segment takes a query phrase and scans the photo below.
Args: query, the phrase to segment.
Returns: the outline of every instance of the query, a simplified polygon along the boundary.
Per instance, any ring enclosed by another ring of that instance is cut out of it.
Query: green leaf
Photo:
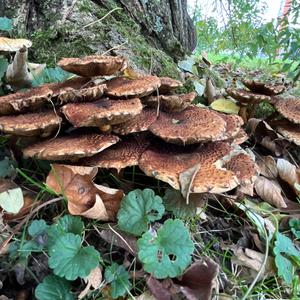
[[[62,236],[59,236],[54,244],[50,249],[49,254],[50,255],[48,263],[50,268],[52,268],[55,274],[61,277],[64,277],[69,280],[74,280],[79,277],[83,278],[87,277],[90,273],[92,269],[96,268],[99,262],[100,256],[99,252],[92,246],[82,247],[81,244],[81,237],[72,233],[67,233]]]
[[[296,238],[300,238],[300,220],[298,219],[290,219],[289,221],[289,225],[291,228],[292,233],[293,233]]]
[[[232,114],[238,114],[240,109],[240,108],[233,100],[225,99],[219,99],[214,101],[213,101],[210,106],[212,109],[217,111]]]
[[[45,220],[33,220],[28,228],[28,234],[32,237],[38,236],[39,235],[45,233],[46,229],[47,231],[48,226]]]
[[[122,201],[120,209],[118,213],[118,224],[121,229],[132,234],[136,235],[140,235],[148,229],[148,224],[157,220],[161,219],[162,215],[163,215],[165,210],[162,201],[161,197],[155,195],[154,191],[150,189],[145,189],[143,190],[137,189],[132,191],[125,196]]]
[[[106,267],[104,276],[106,281],[111,284],[111,295],[114,299],[125,295],[131,288],[131,284],[129,280],[129,275],[124,266],[114,263],[110,266]]]
[[[8,65],[8,60],[6,58],[2,57],[0,57],[0,80],[3,77],[6,72]]]
[[[71,77],[73,75],[65,71],[59,67],[54,67],[56,68],[45,68],[37,77],[36,75],[32,83],[33,87],[35,87],[46,83],[59,82],[63,81]]]
[[[278,232],[276,235],[275,247],[273,249],[275,256],[275,263],[277,267],[278,271],[278,275],[282,277],[287,283],[292,283],[293,275],[294,277],[295,268],[294,263],[296,263],[299,268],[299,263],[300,251],[298,251],[295,247],[293,243],[289,238],[282,234]]]
[[[192,73],[193,73],[193,67],[195,63],[194,59],[190,57],[191,58],[185,59],[187,60],[179,61],[178,63],[178,67],[185,71]]]
[[[0,31],[9,31],[13,29],[13,21],[11,19],[4,17],[0,17]]]
[[[138,256],[144,265],[144,269],[156,278],[161,279],[169,277],[173,278],[179,276],[191,262],[191,256],[194,250],[194,245],[190,237],[187,229],[181,220],[173,220],[169,219],[164,224],[157,232],[157,235],[147,231],[138,241]]]
[[[4,210],[9,213],[14,213],[14,214],[18,213],[23,206],[24,205],[24,201],[22,192],[21,188],[14,188],[16,189],[11,189],[7,191],[0,193],[0,205],[3,209]]]
[[[3,177],[8,177],[12,175],[14,171],[14,167],[12,161],[7,157],[4,158],[4,159],[0,161],[0,178]]]
[[[194,86],[195,90],[199,96],[202,96],[204,94],[205,86],[204,86],[200,83],[197,81],[193,81]]]
[[[164,198],[163,196],[164,203],[166,210],[170,211],[178,218],[186,218],[190,217],[195,216],[195,215],[197,211],[197,201],[190,201],[189,204],[186,204],[186,199],[184,199],[180,191],[174,189],[168,188],[165,193]]]
[[[70,283],[66,280],[57,276],[53,275],[49,275],[44,278],[43,282],[39,284],[35,290],[35,297],[39,300],[75,300],[74,296],[70,293]]]

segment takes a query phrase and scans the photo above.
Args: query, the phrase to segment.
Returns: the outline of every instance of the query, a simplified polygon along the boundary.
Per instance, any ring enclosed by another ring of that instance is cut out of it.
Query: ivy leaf
[[[143,189],[145,190],[136,189],[136,190],[129,192],[123,199],[121,203],[121,207],[118,213],[118,224],[121,229],[132,234],[137,236],[148,230],[148,224],[157,220],[161,219],[162,215],[163,215],[165,210],[162,201],[161,197],[155,195],[154,191],[150,189]]]
[[[188,205],[186,202],[186,199],[182,196],[181,192],[177,190],[168,188],[165,193],[164,198],[163,196],[164,203],[166,210],[170,211],[178,218],[186,218],[191,217],[196,215],[198,203],[197,201],[190,201]]]
[[[129,275],[124,266],[114,263],[110,266],[106,267],[104,277],[105,275],[105,280],[109,283],[111,283],[111,297],[115,299],[121,296],[124,296],[131,288],[131,284],[129,280]]]
[[[289,225],[291,228],[292,233],[293,233],[296,238],[300,238],[300,220],[298,219],[290,219],[289,221]]]
[[[33,220],[28,228],[28,234],[32,237],[34,237],[44,233],[47,230],[48,226],[45,220]]]
[[[39,284],[35,290],[35,297],[39,300],[75,300],[74,296],[70,293],[70,283],[66,280],[57,276],[53,275],[49,275],[44,278],[43,282]]]
[[[275,255],[275,263],[277,267],[278,271],[278,275],[282,277],[287,283],[292,283],[293,275],[294,277],[295,268],[293,264],[294,263],[296,263],[299,267],[299,262],[300,252],[295,247],[293,243],[289,238],[284,235],[280,233],[277,233],[276,236],[275,246],[273,250]]]
[[[72,233],[67,233],[62,236],[58,237],[55,243],[50,249],[50,255],[48,263],[50,268],[52,268],[55,274],[61,277],[64,277],[69,280],[74,280],[79,277],[83,278],[86,277],[90,274],[91,270],[97,267],[99,262],[100,256],[99,252],[92,246],[82,247],[81,244],[81,237]]]
[[[173,220],[169,219],[164,224],[157,232],[157,235],[155,236],[149,232],[144,233],[142,237],[138,241],[138,256],[144,265],[144,269],[156,278],[161,279],[169,277],[173,278],[179,276],[191,262],[191,255],[194,250],[194,246],[187,229],[181,220]]]
[[[0,193],[0,207],[2,207],[6,212],[15,214],[19,212],[23,206],[24,204],[24,200],[21,188],[14,188],[16,189],[11,189],[4,192]]]
[[[3,31],[9,31],[13,29],[13,21],[10,19],[6,17],[0,17],[0,30]]]

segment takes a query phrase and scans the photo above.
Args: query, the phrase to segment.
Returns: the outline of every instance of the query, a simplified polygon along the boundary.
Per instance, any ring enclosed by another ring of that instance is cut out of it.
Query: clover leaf
[[[138,256],[144,265],[144,269],[155,277],[159,279],[170,277],[176,277],[180,275],[191,262],[191,255],[194,250],[194,246],[187,229],[181,220],[174,220],[168,219],[157,232],[156,236],[149,232],[144,233],[138,241]]]
[[[53,275],[49,275],[44,278],[43,282],[39,284],[35,290],[35,297],[39,300],[62,300],[60,299],[69,300],[75,300],[74,296],[70,293],[70,283],[66,280],[57,276]]]
[[[48,227],[47,222],[46,224],[45,220],[41,219],[42,220],[36,220],[32,221],[29,227],[28,228],[28,233],[31,237],[35,237],[41,234],[45,233]]]
[[[79,277],[83,278],[88,276],[92,269],[96,268],[99,262],[100,256],[99,252],[92,246],[82,247],[81,244],[81,237],[72,233],[67,233],[57,238],[55,244],[50,248],[49,255],[50,253],[49,262],[49,267],[52,268],[55,274],[61,277],[64,277],[69,280],[74,280]]]
[[[276,233],[276,237],[275,246],[273,249],[275,256],[275,263],[277,267],[278,271],[278,275],[282,277],[287,283],[292,283],[295,269],[294,262],[299,268],[300,262],[299,263],[300,253],[295,247],[293,243],[289,238],[284,235],[280,233]]]
[[[131,284],[129,280],[129,275],[124,266],[114,263],[110,266],[106,267],[104,277],[105,275],[105,280],[109,283],[111,283],[111,295],[114,299],[124,295],[130,290],[131,286]]]
[[[162,215],[163,215],[165,210],[162,201],[161,197],[155,195],[154,191],[150,189],[143,189],[145,190],[136,189],[136,190],[129,192],[123,199],[121,203],[121,207],[118,214],[118,224],[121,229],[132,234],[137,236],[148,230],[148,224],[157,220],[161,219]]]

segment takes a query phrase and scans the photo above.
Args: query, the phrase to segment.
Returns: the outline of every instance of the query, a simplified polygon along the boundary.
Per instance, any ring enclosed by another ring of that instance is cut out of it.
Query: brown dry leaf
[[[162,281],[160,281],[152,277],[149,277],[146,283],[149,289],[154,296],[157,300],[171,300],[173,294],[176,294],[176,291],[172,291],[173,287],[173,281],[170,279],[166,279]]]
[[[261,268],[265,257],[265,255],[261,253],[247,248],[243,249],[240,247],[235,247],[231,250],[233,250],[234,254],[231,261],[235,264],[246,267],[251,269],[250,275],[251,274],[255,279],[255,277]],[[275,266],[274,259],[273,257],[268,257],[262,273],[260,277],[260,279],[271,276],[276,274],[276,270]]]
[[[294,188],[295,184],[300,184],[300,179],[298,175],[300,170],[299,169],[297,170],[296,166],[292,164],[288,161],[284,159],[278,159],[277,161],[277,165],[278,173],[281,179],[288,183],[290,186]]]
[[[271,179],[275,179],[278,175],[278,172],[275,159],[271,156],[270,155],[266,156],[259,156],[257,159],[257,164],[259,168],[260,174],[261,174],[266,177]]]
[[[153,294],[152,296],[150,292],[147,291],[145,292],[139,296],[134,299],[139,300],[156,300],[158,299],[153,296]]]
[[[183,275],[175,279],[174,280],[175,285],[179,287],[180,292],[189,300],[199,300],[197,299],[206,300],[210,300],[212,296],[212,291],[217,285],[217,278],[219,271],[219,266],[214,261],[209,258],[204,258],[203,260],[194,262],[183,274]]]
[[[101,185],[97,185],[93,183],[93,179],[97,172],[97,168],[85,167],[77,167],[65,165],[54,164],[46,180],[46,184],[56,193],[64,195],[68,202],[68,209],[70,214],[83,216],[88,218],[106,221],[111,220],[115,220],[123,195],[123,191],[106,187]]]
[[[97,267],[91,271],[87,278],[84,279],[84,280],[87,284],[84,290],[78,295],[78,299],[82,299],[83,298],[89,294],[91,288],[95,289],[93,290],[100,288],[102,280],[102,271],[100,267],[99,266]]]
[[[181,191],[181,193],[186,200],[186,203],[189,204],[189,198],[192,185],[195,177],[200,169],[200,163],[199,163],[179,174],[179,180]]]
[[[287,206],[285,201],[282,195],[282,191],[279,185],[274,181],[273,181],[261,176],[259,176],[256,180],[254,185],[255,189],[256,192],[261,199],[273,205],[278,208],[286,208]]]

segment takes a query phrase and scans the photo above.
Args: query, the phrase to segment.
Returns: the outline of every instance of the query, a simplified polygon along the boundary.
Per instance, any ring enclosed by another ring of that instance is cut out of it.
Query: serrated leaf
[[[70,293],[70,283],[66,280],[57,276],[53,275],[49,275],[44,278],[43,282],[39,284],[35,290],[35,297],[39,300],[75,300],[74,296]]]
[[[0,17],[0,31],[9,31],[13,29],[13,21],[10,19],[6,17]]]
[[[48,226],[45,220],[33,220],[28,228],[28,234],[32,237],[34,237],[44,233],[47,230]]]
[[[293,263],[294,262],[296,262],[299,268],[299,263],[300,251],[298,251],[295,247],[293,243],[289,238],[284,235],[280,233],[276,233],[276,238],[275,245],[273,249],[275,256],[275,263],[277,267],[278,271],[278,275],[282,277],[287,283],[292,283],[293,275],[294,277],[295,267]]]
[[[69,280],[74,280],[79,277],[83,278],[88,276],[92,270],[97,267],[99,262],[100,256],[99,252],[92,246],[82,247],[81,244],[81,237],[72,233],[67,233],[62,236],[58,237],[54,245],[50,248],[49,255],[50,255],[48,263],[50,268],[52,268],[55,274],[61,277],[64,277]]]
[[[300,220],[298,219],[290,219],[289,221],[289,225],[291,228],[292,233],[293,233],[296,238],[300,238]]]
[[[180,191],[173,189],[168,188],[165,193],[164,198],[163,196],[164,203],[166,210],[173,212],[174,215],[178,218],[186,218],[191,217],[195,215],[197,211],[197,205],[198,205],[197,201],[191,201],[187,204]]]
[[[181,220],[174,220],[168,219],[157,232],[156,237],[150,232],[144,233],[142,237],[138,241],[138,256],[144,265],[144,270],[152,274],[156,278],[161,279],[169,277],[173,278],[180,275],[191,262],[191,256],[194,250],[194,245],[190,237],[187,229]]]
[[[14,188],[16,189],[11,189],[7,191],[0,193],[0,207],[2,207],[6,212],[15,214],[19,212],[23,206],[24,204],[24,200],[21,188]]]
[[[145,189],[143,190],[137,189],[130,192],[122,200],[120,209],[118,213],[118,224],[121,229],[137,236],[142,234],[143,232],[147,231],[149,223],[160,219],[164,213],[164,208],[161,197],[155,195],[154,191],[150,189]]]
[[[238,114],[240,109],[240,108],[233,100],[225,99],[218,99],[214,101],[213,101],[210,106],[213,110],[230,114]]]
[[[129,280],[129,275],[127,271],[123,265],[119,265],[115,263],[114,263],[110,266],[106,267],[104,276],[106,281],[111,284],[111,297],[115,299],[126,294],[131,288],[131,284]]]

